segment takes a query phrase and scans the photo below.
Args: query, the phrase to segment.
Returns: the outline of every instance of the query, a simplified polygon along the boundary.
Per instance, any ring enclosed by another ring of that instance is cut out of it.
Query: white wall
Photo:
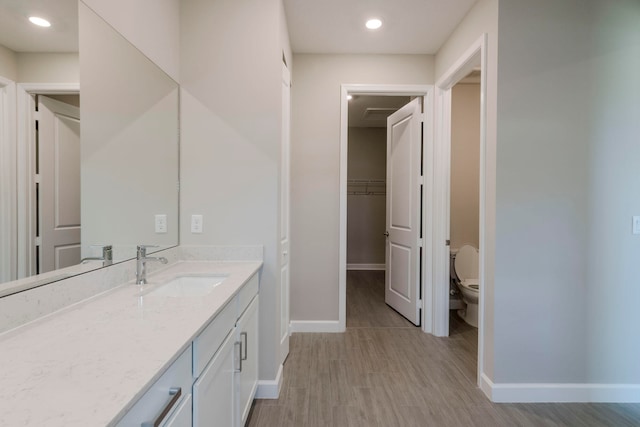
[[[13,81],[17,81],[18,76],[17,53],[9,49],[2,45],[0,45],[0,76]]]
[[[107,22],[126,39],[135,46],[175,80],[179,82],[179,69],[180,55],[179,48],[180,26],[179,22],[180,0],[82,0],[82,2],[92,9]]]
[[[425,55],[332,55],[294,54],[294,74],[292,91],[291,212],[291,320],[338,321],[338,268],[339,228],[340,84],[433,84],[433,57]]]
[[[471,244],[479,248],[479,214],[480,118],[480,84],[458,84],[452,88],[451,145],[450,219],[450,239],[452,248],[459,248],[465,244]]]
[[[640,236],[631,235],[631,215],[640,215],[640,198],[637,193],[640,186],[640,173],[638,160],[640,156],[640,84],[636,76],[640,61],[640,3],[632,0],[613,2],[590,1],[593,10],[594,23],[591,29],[592,43],[590,52],[592,101],[590,117],[589,178],[589,245],[587,278],[588,282],[587,349],[588,381],[595,383],[640,383],[640,343],[637,330],[640,318],[637,303],[640,299]]]
[[[585,63],[589,57],[589,23],[586,19],[585,2],[581,0],[558,2],[546,0],[533,4],[524,1],[501,3],[499,17],[500,25],[498,107],[498,138],[496,206],[495,335],[496,371],[494,381],[502,383],[567,382],[583,382],[586,378],[586,333],[588,214],[588,149],[591,96],[589,88],[589,71]]]
[[[79,83],[79,53],[17,53],[18,78],[18,82],[25,83]]]
[[[484,305],[485,309],[484,322],[484,347],[482,372],[489,378],[493,378],[494,358],[494,321],[493,317],[494,307],[494,264],[495,242],[495,177],[497,101],[498,53],[498,0],[479,0],[477,2],[435,56],[436,81],[442,77],[466,51],[473,44],[486,32],[488,39],[486,74],[487,84],[486,115],[487,119],[486,136],[486,189],[485,230],[486,236],[484,258],[485,287],[484,294],[485,298]]]
[[[354,187],[348,185],[347,208],[347,264],[385,264],[385,245],[386,239],[383,234],[385,230],[386,208],[386,199],[384,194],[365,195],[359,194],[351,195],[352,187],[356,192],[365,191],[364,187],[360,186]],[[348,131],[348,166],[347,179],[368,180],[386,180],[386,128],[366,128],[350,127]],[[384,185],[373,189],[385,191]]]
[[[537,2],[517,1],[500,3],[500,37],[498,133],[495,312],[496,381],[503,382],[572,382],[640,384],[640,343],[637,338],[640,267],[640,237],[631,235],[631,216],[640,213],[638,158],[640,151],[638,140],[640,87],[635,76],[640,62],[640,4],[636,1],[603,2],[596,0],[559,2],[547,0]]]
[[[260,335],[260,380],[275,380],[279,364],[280,292],[278,255],[279,229],[279,175],[281,128],[281,90],[282,50],[289,51],[282,27],[286,25],[279,0],[218,1],[186,0],[181,3],[181,164],[181,243],[191,245],[264,245],[265,263],[261,275]],[[188,226],[191,214],[202,214],[204,219],[204,233],[192,234]]]

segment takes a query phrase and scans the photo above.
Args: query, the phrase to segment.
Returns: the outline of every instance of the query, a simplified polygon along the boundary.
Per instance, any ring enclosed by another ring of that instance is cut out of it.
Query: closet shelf
[[[386,180],[358,179],[348,179],[347,182],[347,194],[356,196],[367,195],[386,195]]]

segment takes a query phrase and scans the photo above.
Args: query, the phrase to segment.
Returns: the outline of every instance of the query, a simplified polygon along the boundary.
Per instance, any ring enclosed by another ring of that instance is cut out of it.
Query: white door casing
[[[490,397],[490,388],[484,380],[485,374],[484,360],[485,348],[485,292],[492,275],[492,263],[495,240],[491,232],[495,223],[495,146],[491,150],[487,141],[487,71],[488,35],[485,33],[462,54],[442,76],[436,84],[436,114],[433,163],[434,169],[434,179],[444,191],[435,194],[432,202],[434,206],[433,228],[435,232],[433,249],[434,253],[433,278],[433,312],[434,336],[447,336],[449,332],[449,248],[445,243],[449,233],[449,212],[450,196],[449,192],[451,129],[451,91],[454,85],[479,66],[481,71],[480,142],[479,246],[479,262],[478,345],[477,377],[480,388]]]
[[[80,120],[79,108],[55,100],[44,96],[38,96],[38,114],[39,212],[40,235],[39,272],[42,273],[80,263]]]
[[[422,143],[422,126],[423,120],[421,98],[416,98],[387,118],[387,189],[386,212],[387,237],[386,252],[385,302],[416,325],[420,325],[421,316],[420,305],[421,279],[420,275],[421,247],[420,241],[421,221],[420,209],[422,185],[421,165]]]
[[[290,167],[290,89],[291,85],[290,78],[290,73],[287,67],[283,62],[282,69],[282,130],[280,177],[280,270],[281,274],[280,285],[280,363],[284,362],[289,352],[290,298],[290,252]]]

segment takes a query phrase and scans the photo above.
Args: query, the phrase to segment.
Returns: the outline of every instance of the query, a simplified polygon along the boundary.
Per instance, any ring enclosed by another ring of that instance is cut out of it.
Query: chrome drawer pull
[[[247,351],[248,345],[247,332],[241,332],[241,338],[244,338],[243,347],[244,354],[241,358],[241,360],[247,360]]]
[[[235,348],[239,346],[238,355],[239,365],[239,369],[235,369],[235,373],[242,372],[242,342],[240,341],[236,341],[234,344]]]
[[[155,421],[151,421],[142,423],[142,427],[159,427],[164,420],[164,419],[171,410],[176,403],[181,397],[181,388],[180,387],[176,388],[169,388],[169,395],[173,396],[160,414]]]

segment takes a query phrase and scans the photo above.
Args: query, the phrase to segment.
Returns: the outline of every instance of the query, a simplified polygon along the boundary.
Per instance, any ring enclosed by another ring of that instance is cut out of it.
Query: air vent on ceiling
[[[370,107],[366,108],[363,114],[363,119],[367,121],[385,120],[387,117],[398,110],[398,108],[390,108]]]

